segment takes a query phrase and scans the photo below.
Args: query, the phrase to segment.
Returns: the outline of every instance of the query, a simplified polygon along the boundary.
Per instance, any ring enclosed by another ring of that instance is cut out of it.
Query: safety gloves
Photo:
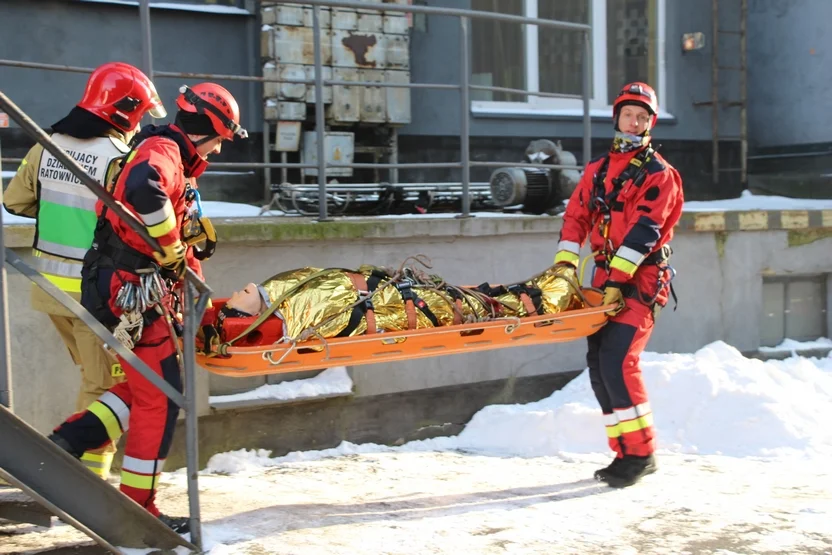
[[[179,280],[184,277],[187,266],[185,257],[187,248],[179,239],[168,245],[161,245],[163,253],[154,252],[154,257],[160,266],[174,274]]]
[[[577,268],[579,260],[579,255],[570,251],[564,250],[559,250],[556,254],[554,260],[554,265],[567,264]]]
[[[625,308],[625,303],[620,284],[616,282],[607,281],[604,288],[604,292],[603,305],[614,305],[614,307],[606,312],[606,314],[612,317],[617,315]]]
[[[212,223],[207,217],[201,217],[191,221],[186,225],[185,234],[185,239],[187,244],[194,247],[194,257],[201,261],[208,259],[213,255],[216,249],[217,241],[217,235]]]

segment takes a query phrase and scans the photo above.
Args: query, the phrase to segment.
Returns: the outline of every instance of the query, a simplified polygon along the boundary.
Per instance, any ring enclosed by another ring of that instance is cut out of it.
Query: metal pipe
[[[207,80],[246,81],[264,83],[279,83],[315,85],[315,79],[283,79],[275,77],[252,76],[206,73],[181,72],[154,71],[154,79],[165,78],[180,79]],[[330,80],[323,80],[325,86],[335,85],[340,86],[369,86],[394,88],[452,90],[458,90],[460,86],[452,84],[424,83],[406,83]],[[29,69],[37,69],[84,73],[92,73],[95,68],[28,62],[0,59],[0,66],[5,66]]]
[[[263,123],[263,157],[264,163],[270,163],[270,157],[269,130],[270,126],[268,121],[264,120]],[[263,176],[263,194],[264,202],[268,202],[271,198],[271,168],[265,166]]]
[[[527,168],[565,169],[576,170],[582,170],[584,166],[576,165],[567,165],[545,164],[538,163],[514,162],[486,161],[471,161],[471,167],[502,167],[506,166],[510,167]]]
[[[4,262],[0,268],[0,404],[6,406],[10,411],[14,411],[13,402],[12,377],[11,367],[9,325],[8,318],[7,274]],[[4,209],[0,208],[0,260],[5,260],[5,250],[3,220]],[[0,186],[0,205],[3,200],[3,188]],[[2,162],[0,162],[0,175],[2,175]],[[0,145],[0,159],[2,159],[2,149]]]
[[[186,282],[184,288],[184,300],[183,304],[184,314],[183,360],[185,383],[185,395],[186,407],[185,411],[186,427],[186,460],[190,517],[189,521],[191,542],[201,550],[202,546],[201,523],[198,482],[199,461],[198,454],[198,423],[195,360],[196,347],[195,342],[196,327],[202,316],[208,296],[203,294],[197,298],[193,286],[190,282]]]
[[[313,5],[313,30],[315,86],[315,118],[317,145],[317,159],[319,194],[319,221],[327,221],[326,187],[326,169],[327,165],[325,157],[325,125],[323,91],[323,80],[320,23],[320,6]]]
[[[431,15],[441,15],[492,20],[525,24],[530,24],[561,29],[580,31],[586,31],[591,30],[591,25],[554,20],[541,19],[491,12],[417,5],[392,4],[351,0],[303,0],[303,4],[336,8],[343,8],[392,12],[416,13]],[[264,6],[281,4],[282,0],[266,1],[260,3]]]
[[[748,132],[747,109],[747,74],[748,70],[747,59],[747,24],[748,0],[741,0],[740,29],[740,63],[741,67],[740,76],[740,130],[741,184],[743,189],[747,189],[748,183]]]
[[[390,152],[388,162],[392,164],[398,164],[398,129],[394,126],[391,131],[390,148]],[[390,182],[394,184],[398,183],[398,168],[390,168],[389,177]]]
[[[150,7],[149,0],[140,0],[139,8],[142,48],[142,68],[144,72],[151,81],[153,80],[152,55],[152,42],[150,24]]]
[[[719,43],[718,22],[718,0],[712,0],[712,90],[711,94],[712,114],[712,181],[713,185],[718,185],[719,181],[719,95],[718,80],[719,76],[718,61],[718,47]]]
[[[462,167],[462,162],[442,162],[440,163],[406,163],[390,164],[354,163],[350,164],[342,163],[328,163],[327,166],[331,168],[356,168],[371,169],[375,168],[386,169],[396,168],[401,169],[438,168],[458,168]],[[294,169],[302,169],[317,168],[317,164],[301,163],[271,163],[267,164],[263,163],[245,162],[226,162],[224,163],[212,163],[211,167],[215,169],[260,169],[265,167],[278,168],[284,167]],[[507,165],[514,165],[531,166],[531,164],[527,164],[512,162]]]
[[[462,217],[470,217],[470,198],[469,194],[471,162],[470,158],[470,96],[469,35],[469,18],[463,15],[460,19],[460,116],[461,120],[460,135],[460,150],[462,166],[462,175],[461,180],[463,188],[462,207]]]
[[[583,165],[588,164],[591,159],[591,129],[590,102],[592,82],[592,44],[590,31],[584,32],[584,48],[582,64],[583,78],[582,94],[583,106]]]

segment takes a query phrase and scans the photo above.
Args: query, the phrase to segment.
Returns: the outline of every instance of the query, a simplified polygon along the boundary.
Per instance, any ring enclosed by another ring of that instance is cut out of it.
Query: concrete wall
[[[433,270],[453,283],[469,284],[509,282],[526,278],[551,264],[561,220],[557,218],[477,218],[468,220],[444,219],[392,219],[314,223],[293,219],[216,222],[224,242],[206,266],[206,278],[218,297],[226,296],[249,281],[260,281],[282,270],[308,265],[355,267],[363,263],[399,266],[405,257],[422,253],[432,260]],[[689,352],[720,338],[746,352],[759,348],[762,311],[762,276],[831,273],[832,263],[827,255],[832,247],[832,213],[818,212],[789,219],[778,214],[686,215],[678,229],[673,263],[679,274],[675,284],[679,299],[678,311],[664,310],[648,350]],[[524,349],[517,348],[399,363],[370,365],[351,369],[357,397],[568,371],[584,368],[584,343],[579,341]],[[27,279],[10,270],[8,291],[11,320],[13,383],[17,413],[43,432],[72,411],[78,373],[46,317],[29,309]],[[210,375],[210,391],[218,395],[250,389],[265,382],[265,378],[237,379]],[[6,226],[6,244],[26,257],[32,232],[29,226]],[[794,229],[812,224],[817,229]]]
[[[828,108],[832,74],[828,69],[832,52],[832,37],[828,32],[828,23],[832,17],[832,3],[825,0],[749,0],[749,28],[752,32],[748,36],[749,90],[749,131],[753,147],[774,147],[831,142],[832,115]]]

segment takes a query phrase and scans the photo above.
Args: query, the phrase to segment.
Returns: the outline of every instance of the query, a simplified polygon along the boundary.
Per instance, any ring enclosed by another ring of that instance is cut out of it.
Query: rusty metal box
[[[333,91],[331,85],[324,85],[323,90],[323,101],[326,105],[332,103],[333,99]],[[309,84],[306,88],[306,102],[314,104],[316,101],[314,84]],[[332,67],[326,66],[322,68],[323,80],[332,80]],[[305,66],[306,79],[313,80],[315,79],[314,66]]]
[[[361,87],[357,86],[341,86],[333,85],[333,94],[332,103],[327,108],[326,118],[334,123],[352,123],[360,121],[361,99]],[[338,68],[332,68],[333,80],[340,81],[359,81],[359,76],[358,71],[354,69]]]
[[[383,13],[375,10],[364,10],[358,9],[358,15],[357,30],[361,33],[383,33]]]
[[[387,12],[383,18],[383,32],[386,34],[407,34],[409,30],[408,20],[406,15],[392,12]]]
[[[320,17],[319,22],[321,29],[331,29],[331,12],[330,8],[321,6],[320,9]],[[304,8],[303,21],[303,25],[310,28],[313,28],[313,8],[309,7]]]
[[[385,34],[359,33],[341,30],[332,30],[332,67],[376,69],[385,69]]]
[[[313,29],[305,27],[281,26],[275,26],[265,32],[270,34],[269,43],[270,51],[267,57],[276,61],[280,64],[314,65],[314,52]],[[332,65],[331,40],[331,31],[322,29],[321,33],[322,65]]]
[[[390,87],[385,87],[386,101],[386,121],[392,124],[406,124],[411,123],[411,98],[410,89],[406,88]],[[389,70],[384,72],[386,82],[393,83],[410,83],[410,76],[409,72],[403,71],[393,71]]]
[[[354,159],[354,134],[350,132],[325,132],[324,137],[324,150],[326,163],[352,163]],[[313,131],[308,131],[303,133],[303,147],[301,155],[302,163],[317,164],[317,133]],[[326,176],[352,176],[354,168],[326,168]],[[302,169],[304,175],[318,176],[318,168]]]
[[[269,25],[306,26],[311,28],[313,24],[313,8],[295,3],[287,3],[274,6],[263,7],[261,11],[262,24]],[[320,7],[320,24],[322,29],[331,27],[331,15],[330,8],[326,7]]]
[[[385,59],[386,69],[393,69],[410,70],[409,35],[385,35],[385,44],[386,48]]]
[[[385,87],[379,87],[363,86],[361,92],[361,106],[360,121],[371,123],[384,123],[386,120],[386,96]],[[384,82],[386,73],[382,70],[359,70],[359,81]]]
[[[264,96],[270,98],[277,98],[282,100],[305,101],[307,85],[303,83],[271,82],[264,82]],[[307,77],[305,67],[300,65],[279,64],[276,68],[264,66],[263,73],[264,77],[295,81],[304,81]]]
[[[332,29],[337,30],[355,31],[358,27],[358,13],[356,10],[347,8],[332,8],[332,18],[331,25]]]
[[[304,121],[306,118],[306,104],[303,102],[292,102],[278,101],[275,99],[266,99],[264,107],[264,119],[268,121],[286,120],[293,121]]]

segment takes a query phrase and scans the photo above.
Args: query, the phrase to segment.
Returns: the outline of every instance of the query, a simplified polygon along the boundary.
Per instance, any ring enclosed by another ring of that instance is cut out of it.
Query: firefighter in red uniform
[[[679,219],[683,206],[682,180],[678,172],[651,147],[650,132],[657,120],[658,104],[654,90],[644,83],[636,82],[624,86],[613,104],[613,115],[616,134],[609,152],[589,163],[567,206],[555,262],[577,265],[580,249],[588,235],[596,267],[591,285],[604,290],[604,304],[613,305],[608,323],[588,339],[587,361],[591,385],[602,410],[609,443],[617,455],[610,465],[595,472],[595,478],[613,487],[628,487],[656,470],[653,419],[639,365],[639,358],[653,330],[655,317],[668,300],[673,270],[668,264],[673,228]]]
[[[99,217],[92,248],[87,252],[82,273],[82,304],[153,370],[181,393],[182,388],[176,335],[181,331],[179,297],[184,270],[189,266],[201,276],[200,262],[212,254],[217,240],[209,221],[199,213],[198,194],[185,180],[198,177],[208,167],[207,156],[220,152],[223,141],[248,136],[241,126],[238,104],[226,88],[207,82],[192,88],[182,87],[175,124],[146,127],[139,133],[113,191],[114,198],[132,212],[159,243],[164,253],[155,253],[136,232],[99,201],[97,208]],[[127,381],[112,388],[81,413],[76,414],[56,428],[50,439],[75,456],[109,441],[115,441],[129,429],[122,466],[120,490],[181,534],[187,532],[188,518],[161,515],[155,504],[156,488],[171,442],[179,410],[177,405],[121,358]],[[201,221],[199,237],[203,250],[191,249],[182,226]]]

